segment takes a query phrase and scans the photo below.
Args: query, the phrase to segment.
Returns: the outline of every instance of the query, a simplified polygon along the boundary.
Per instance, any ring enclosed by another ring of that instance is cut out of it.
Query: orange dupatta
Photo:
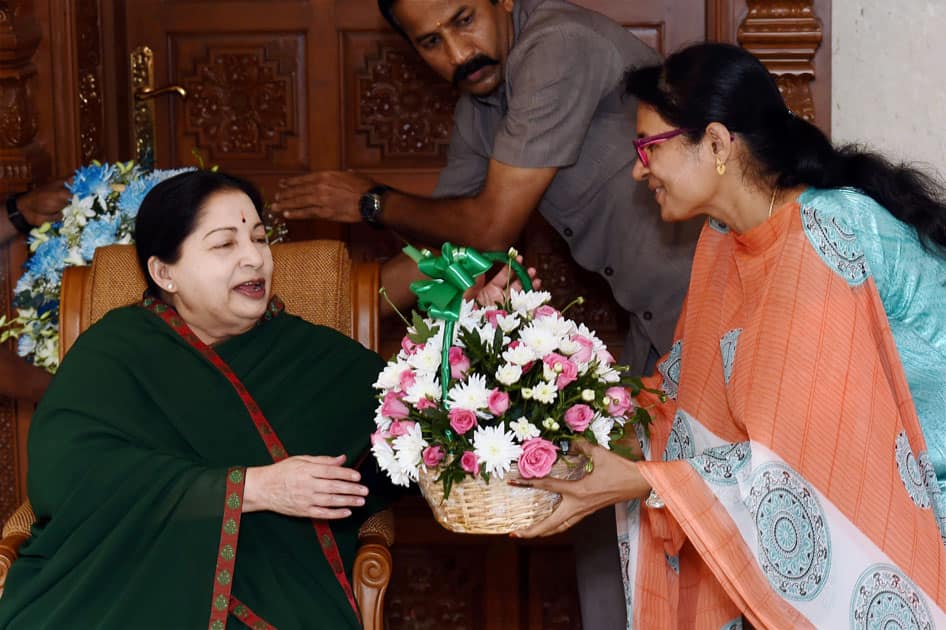
[[[651,459],[640,468],[667,507],[618,514],[626,572],[630,625],[640,628],[741,628],[741,614],[758,628],[869,627],[881,617],[946,627],[946,552],[931,504],[939,487],[924,459],[926,446],[884,310],[865,264],[841,226],[818,213],[818,191],[808,191],[761,225],[740,236],[710,219],[696,251],[687,301],[677,328],[675,349],[661,362],[659,383],[673,398],[658,407],[649,450]]]

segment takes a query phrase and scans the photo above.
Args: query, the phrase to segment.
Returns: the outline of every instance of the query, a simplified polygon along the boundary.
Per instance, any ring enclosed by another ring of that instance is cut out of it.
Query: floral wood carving
[[[206,58],[194,62],[193,74],[181,80],[188,92],[184,120],[184,132],[196,136],[198,149],[208,151],[211,157],[247,158],[267,160],[274,149],[284,148],[286,135],[296,133],[293,115],[295,67],[271,56],[268,47],[252,46],[232,47],[208,48]]]
[[[99,0],[78,0],[76,7],[76,59],[79,81],[79,126],[81,159],[83,163],[104,159],[104,108],[101,89],[102,83],[102,55],[99,16]]]
[[[814,123],[815,115],[810,83],[814,78],[813,59],[823,39],[822,25],[814,13],[813,0],[747,0],[748,14],[738,30],[738,40],[740,45],[759,57],[774,76],[787,104],[792,111]]]
[[[459,546],[441,547],[424,545],[420,547],[397,547],[392,550],[394,554],[393,573],[384,608],[384,627],[390,630],[438,630],[446,628],[453,630],[472,630],[483,627],[482,595],[486,587],[484,564],[485,555],[480,548],[473,546],[465,547]]]
[[[356,132],[365,135],[368,146],[380,150],[382,159],[420,157],[445,158],[453,124],[453,110],[459,94],[451,85],[440,78],[403,43],[378,42],[376,55],[365,56],[363,68],[356,73],[357,89]]]
[[[5,149],[0,164],[0,185],[7,190],[23,190],[35,179],[45,176],[49,163],[48,155],[35,141],[38,125],[34,99],[34,82],[37,71],[31,60],[40,43],[41,31],[33,12],[33,3],[29,0],[13,1],[0,3],[0,149]]]

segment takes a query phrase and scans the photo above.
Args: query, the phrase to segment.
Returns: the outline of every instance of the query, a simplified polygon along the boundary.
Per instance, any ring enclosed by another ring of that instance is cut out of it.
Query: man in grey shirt
[[[462,89],[447,161],[433,198],[422,198],[383,187],[356,173],[320,172],[285,181],[273,208],[289,217],[317,217],[341,221],[366,220],[435,246],[445,240],[486,250],[506,250],[516,239],[536,207],[568,243],[573,257],[582,266],[603,274],[618,301],[630,314],[630,327],[622,360],[639,373],[649,373],[657,357],[668,350],[686,286],[699,223],[663,223],[651,192],[633,179],[636,102],[624,96],[622,78],[629,67],[659,63],[659,55],[618,24],[597,13],[556,0],[378,0],[383,14],[436,72]],[[618,558],[614,511],[609,507],[574,528],[584,628],[596,630],[625,627],[624,597]],[[407,302],[407,259],[385,264],[382,281],[399,302]]]

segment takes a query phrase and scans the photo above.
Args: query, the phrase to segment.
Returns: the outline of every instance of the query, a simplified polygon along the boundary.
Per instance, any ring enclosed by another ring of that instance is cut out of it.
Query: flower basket
[[[444,528],[458,533],[481,534],[505,534],[528,527],[548,517],[561,500],[559,494],[535,488],[517,487],[499,481],[487,484],[480,478],[467,478],[452,487],[449,499],[444,500],[444,487],[437,479],[437,473],[423,469],[419,472],[418,484],[436,519]],[[579,456],[560,458],[553,466],[548,476],[561,479],[574,480],[583,477],[586,458]],[[523,479],[515,468],[506,475],[505,480],[518,480]]]
[[[561,500],[556,493],[509,485],[510,480],[552,477],[573,480],[583,476],[586,462],[569,448],[572,440],[582,439],[606,449],[622,450],[621,441],[639,427],[646,429],[651,417],[632,400],[642,387],[640,379],[626,375],[591,329],[566,317],[569,305],[560,311],[549,304],[550,293],[532,290],[529,277],[515,260],[516,252],[481,254],[469,248],[454,248],[446,242],[441,256],[406,248],[430,280],[411,284],[427,317],[415,313],[399,350],[380,374],[374,386],[380,392],[371,449],[379,466],[397,486],[418,483],[438,522],[454,532],[500,534],[518,530],[546,518]],[[506,289],[502,303],[484,307],[463,299],[463,292],[496,261],[510,264],[526,290]]]

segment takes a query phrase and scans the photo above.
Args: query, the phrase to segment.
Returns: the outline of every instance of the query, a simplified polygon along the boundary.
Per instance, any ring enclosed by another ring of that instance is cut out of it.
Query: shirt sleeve
[[[614,44],[585,27],[576,26],[543,30],[517,45],[507,67],[509,74],[507,85],[508,111],[495,139],[493,158],[511,166],[528,168],[565,167],[577,162],[586,133],[601,100],[617,86],[623,76],[624,65]]]
[[[447,156],[447,164],[441,172],[432,197],[439,198],[470,197],[479,193],[485,182],[490,157],[483,151],[478,151],[463,134],[472,129],[475,123],[472,106],[465,97],[461,97],[456,106],[454,116],[455,120]]]

